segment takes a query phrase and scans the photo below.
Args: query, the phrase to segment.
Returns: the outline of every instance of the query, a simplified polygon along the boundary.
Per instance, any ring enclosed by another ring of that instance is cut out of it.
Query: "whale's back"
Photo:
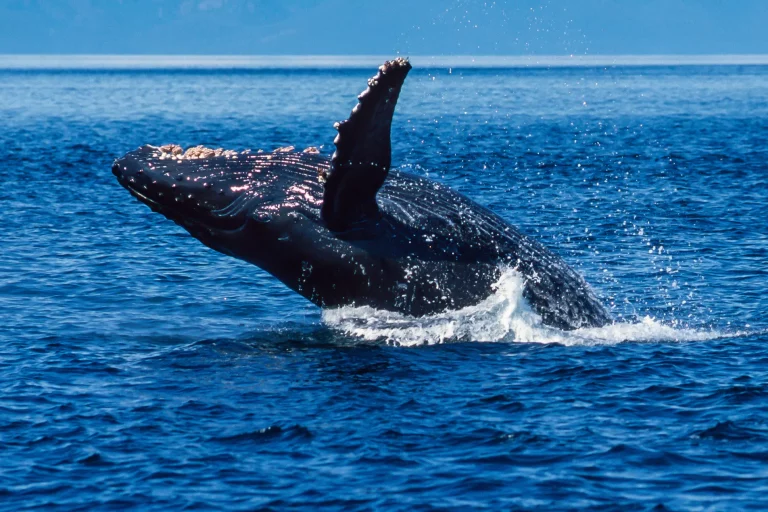
[[[508,266],[518,269],[525,278],[525,296],[547,324],[570,329],[586,326],[605,325],[613,320],[582,276],[569,267],[564,260],[539,242],[527,236],[493,212],[446,186],[426,178],[391,170],[388,180],[379,192],[378,199],[382,212],[428,237],[434,242],[437,251],[442,246],[447,246],[457,261],[471,260],[496,263],[500,266]]]

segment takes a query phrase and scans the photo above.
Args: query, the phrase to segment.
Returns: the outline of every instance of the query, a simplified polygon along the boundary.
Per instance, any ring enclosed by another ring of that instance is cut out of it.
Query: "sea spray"
[[[383,341],[392,345],[407,346],[466,341],[488,342],[559,343],[565,345],[586,345],[613,344],[622,342],[703,341],[724,336],[718,331],[671,327],[647,316],[636,322],[620,322],[597,328],[584,328],[571,331],[565,331],[544,325],[523,296],[524,280],[520,273],[506,267],[493,287],[494,293],[477,305],[422,317],[414,317],[369,307],[345,307],[323,311],[323,320],[328,326],[369,341]]]

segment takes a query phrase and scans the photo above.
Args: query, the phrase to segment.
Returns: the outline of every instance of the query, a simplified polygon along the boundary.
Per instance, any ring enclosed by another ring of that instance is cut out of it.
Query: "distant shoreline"
[[[210,70],[329,69],[369,69],[396,55],[382,56],[297,55],[248,56],[226,55],[9,55],[0,55],[0,70],[149,70],[153,69]],[[572,67],[622,67],[768,65],[768,55],[757,54],[753,55],[618,55],[526,56],[409,56],[415,66],[423,68],[526,69],[538,69]]]

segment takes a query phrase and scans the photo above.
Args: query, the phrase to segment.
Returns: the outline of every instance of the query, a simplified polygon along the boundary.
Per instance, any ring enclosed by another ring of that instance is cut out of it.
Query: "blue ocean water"
[[[373,69],[0,71],[0,508],[7,510],[211,509],[234,510],[301,508],[416,510],[478,508],[528,510],[687,510],[764,509],[768,486],[768,76],[768,66],[622,66],[543,69],[414,69],[403,89],[393,129],[393,164],[444,182],[490,208],[558,252],[589,281],[618,320],[615,326],[569,333],[546,328],[522,313],[518,279],[509,275],[495,296],[475,309],[417,320],[353,307],[324,313],[259,269],[207,249],[181,229],[131,198],[109,172],[114,158],[144,143],[220,146],[233,149],[317,146],[331,154],[334,121],[345,119]]]

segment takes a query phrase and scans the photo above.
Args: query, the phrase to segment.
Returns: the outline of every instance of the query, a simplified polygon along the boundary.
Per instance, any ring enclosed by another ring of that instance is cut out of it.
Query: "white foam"
[[[323,311],[323,321],[331,327],[366,340],[381,341],[404,346],[411,346],[456,341],[555,343],[574,345],[616,344],[621,342],[700,341],[723,337],[719,331],[671,327],[647,316],[637,323],[618,323],[598,328],[585,328],[572,331],[564,331],[544,325],[523,297],[524,280],[519,273],[511,269],[505,269],[494,287],[495,292],[478,305],[419,318],[367,307],[345,307]]]

